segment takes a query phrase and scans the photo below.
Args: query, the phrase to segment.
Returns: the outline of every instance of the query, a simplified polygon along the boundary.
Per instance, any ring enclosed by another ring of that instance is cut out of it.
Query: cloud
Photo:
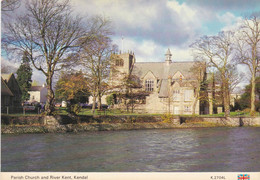
[[[16,62],[12,61],[9,61],[7,60],[3,57],[1,57],[1,71],[2,69],[1,73],[16,73],[17,69],[18,69],[20,64]]]
[[[224,13],[226,14],[220,15],[217,14],[217,17],[219,21],[227,25],[232,25],[237,19],[237,17],[233,14],[229,12]]]
[[[90,15],[101,14],[110,17],[113,23],[116,35],[121,36],[121,35],[134,37],[135,38],[140,38],[153,41],[160,44],[167,46],[172,45],[178,45],[180,46],[184,44],[192,37],[198,33],[200,25],[196,10],[189,8],[189,6],[185,4],[180,4],[176,1],[166,1],[168,0],[152,1],[145,0],[135,1],[120,0],[109,1],[95,0],[97,1],[89,0],[84,1],[78,0],[72,1],[73,5],[77,10],[83,14],[86,12]]]
[[[169,47],[173,56],[172,59],[174,61],[190,61],[194,60],[189,49],[185,47],[173,46],[166,46],[158,44],[151,40],[144,40],[140,41],[140,40],[127,37],[123,39],[123,47],[124,51],[122,52],[129,52],[131,51],[135,53],[135,55],[137,62],[164,62],[165,60],[165,53]],[[118,37],[114,38],[114,43],[119,44],[120,44],[119,49],[122,50],[122,39]]]
[[[238,11],[246,13],[247,12],[249,13],[253,11],[259,11],[260,5],[260,4],[259,0],[214,0],[195,0],[197,1],[191,0],[185,0],[186,3],[195,8],[201,7],[201,8],[205,9],[221,11],[226,11],[226,10],[230,11],[231,10]]]
[[[1,59],[1,65],[2,67],[6,67],[8,68],[8,72],[5,73],[13,73],[15,74],[20,65],[20,62],[16,60],[15,61],[7,60],[2,56]],[[41,84],[45,83],[45,80],[46,78],[43,73],[39,71],[34,68],[33,69],[32,80],[35,80]],[[4,73],[6,72],[1,72]]]

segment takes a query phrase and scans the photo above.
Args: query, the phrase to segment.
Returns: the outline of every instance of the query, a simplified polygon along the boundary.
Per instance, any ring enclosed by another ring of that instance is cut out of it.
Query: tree
[[[230,100],[230,81],[229,76],[231,67],[235,66],[235,65],[232,60],[233,44],[232,45],[233,39],[233,33],[229,31],[227,32],[221,32],[216,36],[205,36],[201,38],[191,45],[193,49],[195,57],[195,59],[199,60],[203,60],[207,62],[209,66],[213,67],[214,68],[220,73],[223,95],[224,104],[225,116],[229,116],[230,114],[230,106],[229,108]]]
[[[30,66],[29,60],[27,56],[27,53],[25,52],[22,58],[22,62],[16,73],[17,75],[17,81],[19,85],[22,92],[22,99],[21,97],[22,103],[30,98],[30,94],[28,92],[31,87],[32,83],[32,68]]]
[[[45,75],[46,79],[46,86],[48,90],[47,100],[45,108],[47,115],[51,115],[54,110],[54,93],[52,85],[54,73],[61,69],[66,62],[74,60],[73,58],[69,58],[71,54],[76,53],[80,47],[78,42],[81,38],[86,36],[86,31],[82,26],[81,18],[72,16],[72,12],[68,0],[61,1],[57,0],[31,0],[26,5],[26,9],[25,14],[16,18],[14,22],[10,23],[10,22],[5,25],[4,33],[2,41],[8,53],[16,53],[27,52],[29,56],[27,56],[34,67]]]
[[[101,110],[101,98],[107,90],[108,86],[107,82],[109,76],[110,60],[111,54],[114,52],[116,47],[112,44],[112,40],[109,36],[112,34],[109,20],[103,17],[98,16],[93,19],[94,27],[98,27],[100,31],[93,36],[88,37],[86,43],[83,44],[83,49],[80,55],[81,63],[87,76],[89,77],[90,89],[89,89],[93,98],[92,114],[95,112],[96,102],[96,98],[98,101],[98,109]]]
[[[250,115],[254,115],[255,110],[255,106],[256,94],[255,95],[256,89],[256,75],[259,70],[260,62],[260,20],[258,16],[254,15],[253,15],[249,18],[245,18],[242,25],[239,30],[237,34],[237,59],[238,63],[240,63],[246,65],[250,71],[251,79],[251,88]]]
[[[88,101],[89,93],[88,89],[89,87],[88,80],[81,71],[80,72],[74,73],[68,73],[62,72],[60,77],[55,87],[55,98],[58,100],[65,100],[70,102],[69,104],[68,111],[74,113],[76,112],[74,110],[73,112],[74,106],[78,103],[85,103]]]
[[[1,3],[1,11],[12,11],[20,7],[21,3],[21,0],[2,0]]]
[[[206,63],[202,61],[196,61],[192,68],[191,69],[192,74],[192,78],[196,80],[191,82],[192,86],[193,84],[194,90],[194,96],[195,100],[193,101],[192,108],[192,115],[195,115],[195,112],[196,106],[199,100],[205,101],[207,96],[206,93],[207,88],[205,87],[207,86],[206,79]]]
[[[143,90],[142,87],[140,79],[136,76],[131,74],[124,74],[122,80],[121,79],[121,84],[114,88],[121,89],[122,91],[118,93],[117,91],[117,96],[122,99],[125,106],[127,112],[129,112],[130,107],[133,114],[135,108],[138,104],[142,104],[145,103],[146,96],[150,95],[149,94],[149,93]]]
[[[250,82],[250,84],[246,86],[244,92],[238,102],[238,103],[242,110],[248,108],[252,107],[251,106],[251,95],[252,85]],[[256,91],[256,97],[259,97],[257,98],[256,99],[256,104],[255,102],[256,108],[257,109],[255,110],[260,111],[260,99],[259,101],[260,95],[260,77],[256,77],[255,81],[256,83],[256,87],[255,85]]]

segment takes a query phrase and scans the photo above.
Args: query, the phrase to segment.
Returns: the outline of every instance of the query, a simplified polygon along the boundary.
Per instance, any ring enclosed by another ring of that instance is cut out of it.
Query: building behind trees
[[[160,113],[183,114],[192,114],[192,107],[196,98],[195,97],[195,91],[194,82],[196,85],[198,80],[194,77],[192,70],[196,62],[176,61],[172,61],[172,55],[169,48],[165,55],[165,62],[137,62],[134,53],[130,52],[131,53],[115,54],[113,56],[113,70],[111,68],[109,84],[113,88],[114,96],[114,108],[121,108],[130,100],[119,98],[127,91],[122,84],[123,78],[127,75],[131,75],[137,77],[135,80],[141,86],[132,90],[135,91],[142,90],[148,93],[140,101],[136,101],[135,111],[145,113]],[[197,101],[199,102],[195,104],[195,114],[202,114],[207,113],[207,108],[202,106],[200,108],[200,100]],[[204,77],[207,74],[202,73]],[[206,69],[202,70],[205,72]]]

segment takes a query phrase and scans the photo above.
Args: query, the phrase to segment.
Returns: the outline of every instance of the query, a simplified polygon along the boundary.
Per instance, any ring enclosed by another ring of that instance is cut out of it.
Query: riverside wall
[[[165,119],[161,116],[119,116],[82,116],[78,117],[74,116],[19,116],[21,117],[13,116],[2,116],[1,121],[1,134],[26,133],[56,133],[73,132],[96,131],[130,130],[147,129],[159,129],[182,128],[205,127],[223,127],[227,126],[230,127],[253,126],[260,126],[260,117],[232,117],[228,118],[220,117],[181,117],[177,116]]]

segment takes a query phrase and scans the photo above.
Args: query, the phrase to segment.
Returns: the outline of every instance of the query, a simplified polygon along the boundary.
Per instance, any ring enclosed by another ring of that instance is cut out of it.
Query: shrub
[[[168,113],[161,115],[161,117],[163,121],[163,122],[167,123],[171,123],[173,119],[173,115],[169,113]]]
[[[81,110],[83,108],[78,104],[74,104],[76,105],[72,105],[71,110],[71,111],[77,115]]]

